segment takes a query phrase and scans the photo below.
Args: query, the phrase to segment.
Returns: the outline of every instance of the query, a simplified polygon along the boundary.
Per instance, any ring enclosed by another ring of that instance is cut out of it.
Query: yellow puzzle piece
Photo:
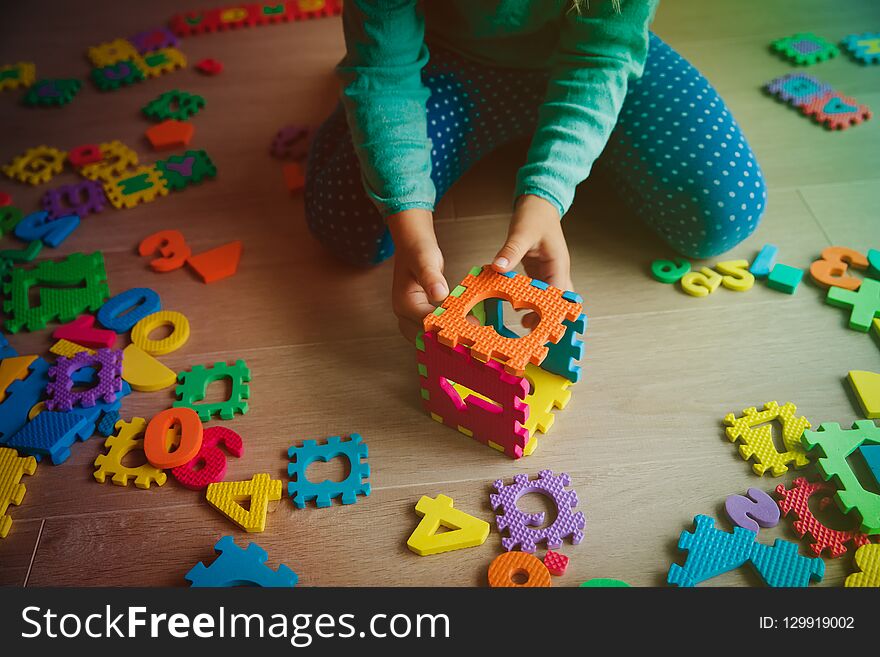
[[[79,170],[80,175],[91,180],[108,180],[113,177],[121,175],[130,168],[138,165],[139,160],[136,152],[118,140],[99,144],[102,157],[100,161],[83,166]]]
[[[65,339],[60,339],[50,347],[49,351],[53,354],[67,358],[71,358],[78,353],[83,352],[94,354],[95,350],[86,347]]]
[[[103,184],[105,193],[111,204],[117,209],[132,208],[142,203],[153,202],[158,196],[166,196],[169,192],[162,174],[153,166],[142,166],[118,176],[107,178]]]
[[[186,66],[187,61],[185,56],[179,49],[172,47],[167,47],[143,55],[138,63],[147,78],[157,77],[164,74],[169,73]]]
[[[6,398],[6,390],[13,381],[24,379],[29,373],[29,367],[38,356],[33,355],[28,356],[17,356],[4,359],[0,362],[0,403]]]
[[[8,448],[0,448],[0,538],[5,538],[9,532],[13,521],[6,513],[10,504],[19,505],[22,501],[26,492],[26,487],[20,481],[24,474],[33,475],[36,470],[37,464],[34,456],[19,457],[16,450]]]
[[[730,412],[724,419],[728,439],[732,442],[739,440],[743,442],[738,451],[744,460],[754,457],[753,471],[760,476],[770,469],[772,476],[780,476],[788,470],[787,464],[794,463],[795,468],[802,468],[810,463],[800,439],[804,431],[812,425],[803,417],[796,416],[796,406],[792,403],[787,403],[780,407],[775,400],[764,404],[764,410],[759,412],[753,407],[745,409],[742,417],[737,418]],[[782,437],[786,452],[779,452],[774,445],[772,427],[769,423],[777,419],[782,427]]]
[[[454,550],[482,545],[487,539],[490,529],[488,523],[453,507],[453,499],[440,493],[435,499],[423,495],[416,504],[415,511],[422,519],[407,541],[407,548],[421,556],[425,556]],[[441,525],[450,531],[436,533]]]
[[[250,481],[219,482],[209,484],[206,493],[207,502],[236,524],[248,532],[263,532],[265,528],[269,502],[280,500],[282,492],[282,480],[272,480],[269,474],[255,474]],[[249,511],[245,509],[240,503],[246,500],[250,501]]]
[[[118,38],[111,41],[87,48],[87,57],[96,68],[100,68],[112,65],[125,60],[136,60],[140,59],[140,54],[134,46],[128,41],[124,39]]]
[[[870,544],[861,546],[855,553],[854,558],[856,565],[862,572],[857,572],[850,575],[846,578],[844,587],[880,587],[880,544]]]
[[[19,62],[12,65],[0,66],[0,91],[11,90],[30,87],[34,83],[36,70],[35,65],[30,62]]]
[[[182,313],[175,311],[159,311],[149,315],[138,321],[132,329],[131,334],[132,343],[151,356],[164,355],[177,350],[187,342],[190,334],[190,325],[188,319]],[[163,326],[171,326],[171,333],[163,339],[155,340],[149,338],[151,332]]]
[[[130,344],[123,351],[123,361],[122,378],[129,383],[133,390],[148,392],[152,392],[164,389],[176,383],[177,379],[177,374],[135,344]]]
[[[848,378],[855,394],[858,399],[866,418],[871,419],[880,418],[880,374],[866,371],[849,371]]]
[[[530,364],[525,368],[525,376],[531,386],[531,392],[524,398],[524,402],[529,408],[529,416],[523,426],[529,431],[530,438],[523,452],[524,456],[530,455],[537,448],[536,430],[544,434],[548,433],[555,420],[553,409],[564,409],[571,397],[571,391],[567,389],[573,384],[567,378],[548,372],[537,366]]]
[[[27,184],[36,185],[47,183],[56,175],[61,173],[68,153],[52,147],[41,145],[27,150],[21,155],[13,159],[11,163],[2,167],[3,172],[10,178]]]
[[[149,489],[151,484],[155,482],[159,486],[163,486],[167,479],[165,472],[151,465],[144,455],[142,464],[135,467],[125,466],[122,462],[128,454],[136,450],[143,452],[143,435],[146,429],[147,422],[144,418],[134,417],[128,422],[122,420],[118,421],[115,426],[117,433],[107,438],[104,444],[108,449],[107,455],[99,455],[94,462],[96,469],[92,476],[100,483],[104,483],[108,475],[112,475],[112,483],[122,486],[128,486],[129,481],[133,478],[136,487],[143,489]]]

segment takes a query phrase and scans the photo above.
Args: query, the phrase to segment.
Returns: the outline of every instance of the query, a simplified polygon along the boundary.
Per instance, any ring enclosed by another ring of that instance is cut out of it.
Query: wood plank
[[[38,519],[34,520],[21,519],[17,512],[28,503],[27,494],[20,507],[11,507],[9,513],[13,518],[13,524],[7,537],[0,540],[0,586],[23,586],[26,582],[42,527],[43,521]]]

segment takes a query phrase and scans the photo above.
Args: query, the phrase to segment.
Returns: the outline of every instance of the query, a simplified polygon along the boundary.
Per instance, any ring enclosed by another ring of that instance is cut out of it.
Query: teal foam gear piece
[[[80,415],[66,412],[44,410],[33,419],[26,423],[17,433],[8,440],[6,444],[24,454],[32,456],[39,461],[45,456],[49,457],[54,465],[59,465],[68,459],[70,455],[70,448],[75,442],[88,423],[86,418]]]
[[[244,361],[239,359],[232,366],[221,361],[208,368],[200,365],[195,366],[189,371],[179,372],[178,377],[179,384],[175,390],[179,400],[173,403],[173,407],[181,407],[193,409],[204,423],[214,415],[219,415],[221,419],[230,420],[237,413],[244,415],[248,410],[249,388],[247,384],[251,379],[251,374]],[[230,396],[226,401],[210,403],[198,403],[206,397],[208,384],[228,377],[232,383]]]
[[[81,89],[81,81],[76,79],[41,79],[33,84],[27,91],[22,100],[25,106],[61,107],[71,102]]]
[[[154,166],[163,178],[168,188],[174,191],[180,191],[188,186],[200,183],[206,178],[215,178],[218,171],[205,150],[189,150],[180,155],[174,155],[164,160],[157,161]]]
[[[823,579],[825,572],[825,562],[819,557],[806,557],[798,554],[798,544],[776,538],[772,546],[755,542],[750,559],[752,565],[767,585],[774,587],[807,587],[811,580],[819,582]]]
[[[866,490],[848,462],[848,457],[858,449],[865,446],[880,445],[880,428],[871,420],[860,420],[853,423],[851,430],[843,430],[838,423],[822,423],[816,431],[805,430],[801,440],[808,453],[818,449],[820,456],[816,462],[816,466],[823,479],[828,481],[835,477],[838,489],[834,496],[835,501],[843,513],[856,512],[861,519],[859,529],[866,534],[873,535],[880,534],[880,494]]]
[[[253,541],[244,549],[236,545],[232,536],[227,535],[220,538],[213,548],[219,554],[209,566],[200,561],[185,575],[185,579],[190,582],[192,587],[225,587],[248,586],[291,588],[298,583],[298,575],[284,564],[279,565],[278,570],[273,570],[265,563],[268,558],[267,552]]]
[[[49,382],[48,373],[49,363],[40,356],[29,366],[30,374],[23,379],[14,381],[8,386],[6,397],[0,405],[0,445],[3,445],[27,423],[29,410],[44,397],[45,389]]]
[[[880,280],[865,278],[857,291],[848,290],[834,286],[829,288],[826,297],[826,303],[838,307],[851,309],[849,321],[849,327],[854,330],[864,332],[868,331],[875,317],[880,317]]]
[[[764,245],[749,268],[749,272],[753,274],[756,278],[766,278],[775,267],[778,253],[778,246],[769,243]]]
[[[179,90],[171,90],[160,95],[145,105],[142,109],[143,114],[149,118],[158,121],[170,120],[185,121],[196,114],[206,106],[205,100],[202,96]],[[176,109],[171,108],[176,104]]]
[[[867,258],[869,263],[869,267],[867,272],[869,276],[876,279],[880,279],[880,250],[874,249],[868,249]]]
[[[749,560],[755,542],[756,534],[740,527],[735,527],[732,533],[721,530],[714,526],[714,519],[705,515],[697,515],[694,519],[695,529],[693,533],[682,531],[677,547],[688,552],[684,565],[672,564],[667,575],[667,583],[683,587],[692,587],[703,581],[740,567]]]
[[[91,78],[100,91],[107,91],[116,90],[123,86],[128,86],[141,81],[144,79],[144,73],[133,60],[122,60],[111,65],[94,68],[91,72]]]
[[[777,263],[770,272],[767,278],[767,285],[772,289],[789,294],[794,294],[802,279],[803,275],[803,270],[783,264]]]
[[[880,446],[876,445],[863,445],[858,449],[862,456],[877,485],[880,486]]]
[[[333,436],[328,438],[326,443],[318,445],[315,440],[305,440],[300,447],[291,446],[287,452],[292,461],[288,466],[288,475],[293,479],[288,484],[288,493],[297,508],[304,508],[308,501],[315,500],[316,506],[320,508],[331,506],[333,498],[340,498],[342,504],[356,504],[358,495],[369,496],[372,490],[369,481],[370,467],[366,460],[368,456],[368,447],[359,434],[352,433],[349,440],[342,440],[341,436]],[[317,460],[326,462],[336,457],[344,457],[349,461],[349,474],[347,478],[338,482],[327,480],[317,483],[308,480],[306,473],[309,465]]]
[[[96,312],[109,296],[103,256],[99,251],[92,254],[75,253],[60,261],[45,261],[28,270],[17,267],[12,268],[9,279],[3,286],[6,297],[2,307],[7,316],[5,327],[10,333],[16,333],[23,328],[29,331],[40,330],[50,321],[71,322],[83,312]],[[40,292],[40,302],[35,308],[29,305],[29,289],[36,285],[45,286]],[[64,286],[57,288],[48,287],[53,285]]]

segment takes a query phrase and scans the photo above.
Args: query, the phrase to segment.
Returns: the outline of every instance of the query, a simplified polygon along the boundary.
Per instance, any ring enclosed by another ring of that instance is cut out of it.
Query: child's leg
[[[630,87],[618,123],[599,164],[611,172],[624,198],[637,214],[676,250],[689,257],[711,257],[727,251],[750,235],[758,224],[766,206],[766,188],[760,168],[740,129],[716,91],[698,71],[655,35],[651,36],[644,76]]]
[[[506,142],[528,134],[533,130],[538,108],[547,85],[544,73],[484,67],[449,52],[432,48],[430,61],[423,73],[424,82],[431,91],[427,106],[428,132],[433,143],[431,176],[439,199],[466,170],[487,153]],[[343,108],[338,107],[317,131],[313,141],[307,167],[305,194],[306,219],[313,234],[338,257],[350,263],[363,266],[379,263],[393,255],[394,247],[384,221],[363,189],[360,168],[352,143]]]

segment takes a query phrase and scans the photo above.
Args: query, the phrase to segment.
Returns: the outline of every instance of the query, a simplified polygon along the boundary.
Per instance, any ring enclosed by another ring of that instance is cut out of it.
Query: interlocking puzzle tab
[[[111,178],[104,182],[104,191],[111,204],[117,209],[132,208],[141,203],[148,203],[153,201],[158,197],[167,195],[169,191],[161,174],[155,167],[142,166],[133,171],[116,178]]]
[[[353,433],[348,440],[342,440],[341,436],[330,436],[326,443],[318,445],[315,440],[304,440],[301,447],[291,446],[287,452],[292,461],[288,466],[288,475],[292,478],[288,485],[288,493],[297,508],[304,508],[309,501],[314,500],[318,508],[331,506],[333,498],[339,498],[342,504],[356,504],[358,495],[370,496],[371,486],[369,482],[370,468],[367,462],[368,447],[359,434]],[[318,460],[327,462],[336,457],[343,457],[348,461],[349,475],[344,480],[337,482],[326,480],[318,483],[310,481],[306,475],[309,465]]]
[[[832,90],[831,86],[810,75],[802,73],[794,73],[779,77],[769,82],[765,87],[768,93],[776,96],[781,100],[795,107],[802,107]]]
[[[282,480],[272,480],[268,473],[254,474],[250,481],[220,482],[208,484],[206,498],[208,503],[241,528],[248,532],[261,532],[265,530],[269,502],[280,500],[282,492]],[[249,510],[245,510],[241,503],[249,499]]]
[[[844,587],[880,587],[880,544],[873,544],[860,547],[856,552],[854,557],[856,565],[860,571],[852,574],[846,578]]]
[[[96,469],[93,475],[97,482],[104,483],[109,475],[113,484],[126,487],[134,479],[135,486],[142,489],[149,489],[154,482],[158,487],[164,485],[168,476],[161,470],[149,464],[144,453],[143,463],[137,466],[124,465],[123,460],[131,453],[136,451],[143,452],[143,435],[146,430],[147,422],[144,418],[134,417],[129,421],[119,420],[115,425],[117,433],[107,438],[104,445],[108,450],[107,454],[100,454],[93,463]]]
[[[873,33],[854,34],[846,36],[841,42],[841,45],[847,50],[851,57],[863,64],[876,64],[880,63],[880,32]]]
[[[30,373],[22,379],[13,381],[6,390],[6,396],[0,406],[0,445],[7,443],[27,422],[29,410],[43,398],[48,381],[49,362],[38,356],[30,365]]]
[[[826,128],[834,130],[842,130],[861,123],[871,118],[872,113],[869,107],[860,103],[853,98],[836,91],[831,91],[801,107],[803,114],[813,117],[816,122],[823,124]]]
[[[189,408],[197,412],[203,422],[207,421],[214,415],[219,415],[221,419],[230,420],[237,414],[245,415],[248,410],[249,387],[248,383],[252,378],[244,360],[238,360],[232,365],[220,361],[209,367],[198,365],[187,371],[178,374],[179,384],[176,389],[178,400],[172,406]],[[222,402],[203,402],[210,384],[227,378],[231,385],[230,397]]]
[[[435,498],[423,495],[416,504],[415,511],[422,519],[407,541],[407,547],[421,557],[481,545],[485,542],[490,531],[490,524],[453,507],[453,498],[440,494]],[[449,531],[437,533],[441,525]]]
[[[103,211],[107,199],[102,185],[94,181],[88,180],[72,185],[64,185],[46,192],[41,199],[41,204],[51,219],[55,219],[72,214],[83,218],[90,214],[97,214]]]
[[[290,568],[282,564],[274,571],[265,564],[268,558],[267,552],[255,543],[250,543],[245,550],[236,545],[232,536],[224,536],[215,544],[214,549],[219,555],[208,567],[203,562],[199,562],[186,574],[185,579],[191,583],[192,587],[225,587],[248,586],[273,587],[294,587],[298,581],[298,576]]]
[[[12,523],[12,519],[7,513],[10,505],[20,505],[26,492],[25,484],[20,483],[24,474],[31,475],[35,473],[37,466],[36,460],[30,456],[22,458],[18,456],[17,450],[6,448],[0,448],[0,538],[5,538],[9,533]]]
[[[812,65],[839,55],[839,49],[832,43],[812,33],[799,33],[773,41],[770,48],[797,65]]]
[[[38,185],[46,183],[62,171],[68,153],[52,147],[41,145],[27,150],[21,155],[16,157],[9,164],[2,167],[2,171],[11,179],[32,185]]]
[[[730,442],[743,441],[738,450],[741,456],[746,461],[754,457],[753,471],[760,476],[769,471],[774,476],[780,476],[788,470],[788,465],[793,463],[796,468],[803,468],[810,463],[801,441],[801,436],[811,425],[806,418],[795,415],[797,408],[790,402],[780,406],[775,400],[764,404],[764,410],[759,412],[755,407],[744,409],[742,417],[736,417],[732,412],[725,416],[726,434]],[[776,420],[781,424],[783,441],[786,451],[781,453],[775,448],[771,422]]]

